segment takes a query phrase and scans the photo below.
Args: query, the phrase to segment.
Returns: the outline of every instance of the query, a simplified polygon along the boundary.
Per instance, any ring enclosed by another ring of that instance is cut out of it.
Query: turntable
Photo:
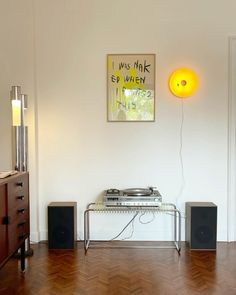
[[[103,200],[105,206],[116,207],[122,206],[131,207],[157,207],[161,206],[162,200],[162,198],[159,192],[156,188],[152,187],[147,187],[149,188],[130,188],[122,190],[114,189],[109,189],[104,192],[104,196]]]

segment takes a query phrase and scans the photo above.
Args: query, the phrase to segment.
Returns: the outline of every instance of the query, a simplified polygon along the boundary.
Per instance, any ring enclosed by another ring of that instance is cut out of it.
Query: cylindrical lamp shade
[[[188,97],[194,93],[198,85],[198,79],[195,73],[191,70],[187,68],[182,68],[178,69],[172,73],[169,79],[169,87],[172,93],[176,96],[181,98],[185,98]]]
[[[12,86],[10,94],[11,96],[11,100],[18,100],[20,99],[21,91],[21,87],[19,86]]]
[[[12,100],[12,125],[15,126],[20,126],[21,124],[21,101],[19,100]]]

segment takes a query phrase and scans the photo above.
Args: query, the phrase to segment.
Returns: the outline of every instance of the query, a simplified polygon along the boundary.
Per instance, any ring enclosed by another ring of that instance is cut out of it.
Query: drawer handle
[[[17,196],[17,199],[20,200],[24,200],[25,197],[23,196]]]
[[[24,221],[19,222],[18,224],[19,228],[20,226],[24,226],[26,223],[25,219]]]
[[[24,214],[25,213],[25,209],[23,207],[22,209],[18,209],[18,213]]]
[[[26,238],[27,236],[27,234],[23,233],[19,235],[18,238],[20,240],[22,240]]]
[[[17,186],[23,187],[23,182],[17,182],[16,185]]]

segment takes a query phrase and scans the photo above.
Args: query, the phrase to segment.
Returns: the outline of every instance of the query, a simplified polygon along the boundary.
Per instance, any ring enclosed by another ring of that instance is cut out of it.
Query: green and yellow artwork
[[[109,54],[107,57],[107,89],[108,121],[155,121],[155,54]]]

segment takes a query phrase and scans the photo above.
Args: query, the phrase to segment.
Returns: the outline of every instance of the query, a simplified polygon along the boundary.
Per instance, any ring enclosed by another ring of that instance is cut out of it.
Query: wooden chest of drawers
[[[0,267],[21,247],[21,269],[24,270],[25,266],[25,241],[29,236],[29,176],[27,172],[20,173],[0,180]]]

